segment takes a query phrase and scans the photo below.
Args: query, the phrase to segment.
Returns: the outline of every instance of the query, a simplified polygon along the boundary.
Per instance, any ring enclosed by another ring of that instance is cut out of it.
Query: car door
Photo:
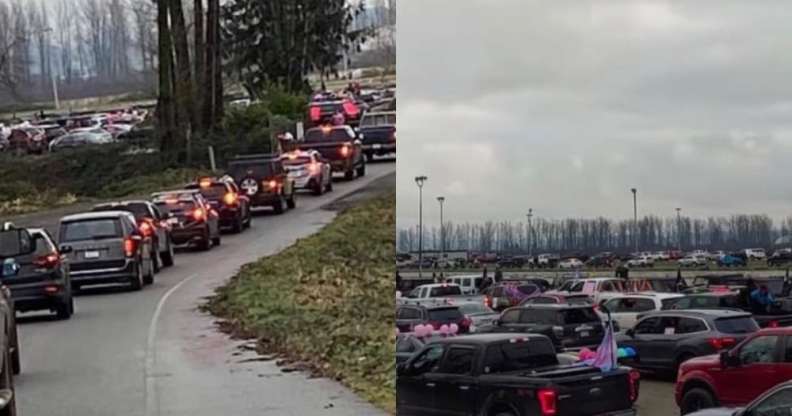
[[[428,346],[411,359],[402,367],[398,370],[397,379],[397,413],[402,416],[421,416],[435,413],[435,397],[437,384],[436,380],[428,380],[427,375],[438,370],[440,362],[444,352],[444,344],[436,344]]]
[[[402,306],[397,311],[397,328],[402,332],[412,332],[414,327],[422,322],[422,311],[418,308],[410,306]]]
[[[521,314],[521,310],[517,308],[515,308],[504,311],[497,323],[498,332],[521,332],[524,326],[521,322],[520,316]]]
[[[774,335],[761,335],[753,338],[740,346],[738,350],[734,351],[739,361],[739,365],[725,368],[721,377],[716,378],[721,403],[725,405],[744,405],[775,384],[778,375],[777,366],[781,360],[780,345],[782,340],[780,336]]]
[[[789,380],[792,380],[792,336],[785,336],[783,343],[783,359],[777,367],[777,372],[775,376],[775,383],[778,383]]]
[[[636,350],[639,367],[652,367],[656,365],[658,359],[651,354],[650,342],[652,338],[662,331],[660,328],[660,317],[648,317],[639,321],[636,325],[631,336],[627,336],[618,344],[625,346],[631,346]]]
[[[447,349],[438,370],[427,374],[427,380],[435,383],[435,392],[434,405],[436,414],[446,416],[460,416],[471,415],[475,407],[475,403],[477,384],[472,372],[476,354],[476,350],[471,346],[451,345]]]

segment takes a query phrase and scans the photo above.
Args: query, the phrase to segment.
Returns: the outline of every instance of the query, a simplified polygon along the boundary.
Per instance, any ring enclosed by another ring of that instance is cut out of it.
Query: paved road
[[[664,416],[679,415],[679,410],[674,399],[674,383],[670,381],[665,381],[649,376],[642,375],[639,397],[636,407],[639,416]]]
[[[304,374],[283,372],[271,361],[264,361],[242,347],[247,342],[230,340],[214,328],[213,319],[195,308],[242,265],[263,256],[275,253],[318,229],[334,218],[335,212],[319,208],[345,194],[373,183],[372,187],[393,187],[395,183],[395,163],[369,164],[367,177],[351,182],[338,182],[333,193],[321,197],[305,196],[298,199],[298,209],[282,216],[262,215],[255,217],[252,229],[240,235],[224,235],[222,245],[207,253],[187,252],[177,254],[175,266],[158,274],[154,284],[134,293],[109,289],[93,290],[76,298],[76,313],[70,321],[55,321],[45,315],[25,315],[20,322],[22,373],[16,380],[20,415],[98,415],[182,415],[186,416],[221,415],[383,415],[335,381],[313,378]],[[28,220],[53,224],[53,216],[37,215],[16,222],[26,226]]]

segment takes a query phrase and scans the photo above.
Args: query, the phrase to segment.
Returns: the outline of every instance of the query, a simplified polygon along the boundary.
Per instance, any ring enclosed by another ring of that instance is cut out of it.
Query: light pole
[[[440,235],[441,243],[440,252],[441,250],[440,256],[441,260],[445,262],[445,235],[444,230],[443,209],[443,205],[446,198],[442,196],[438,196],[437,200],[440,206]]]
[[[634,251],[637,255],[638,251],[638,228],[637,205],[637,188],[630,188],[633,195],[634,209],[633,235],[634,243]]]
[[[422,188],[425,182],[428,178],[425,176],[418,176],[414,178],[419,190],[419,279],[422,278],[422,268],[423,264],[422,259],[423,259],[422,246],[423,233],[422,224]]]
[[[528,247],[528,252],[529,260],[531,259],[532,255],[532,230],[531,219],[533,215],[532,212],[532,208],[529,208],[527,216],[527,225],[526,240]]]
[[[681,233],[681,218],[680,211],[681,213],[681,208],[677,207],[679,208],[676,208],[677,218],[677,237],[678,249],[681,253],[681,238],[682,240]]]

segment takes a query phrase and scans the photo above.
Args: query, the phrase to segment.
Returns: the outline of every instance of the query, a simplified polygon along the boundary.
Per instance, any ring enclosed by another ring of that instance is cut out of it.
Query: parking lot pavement
[[[636,408],[639,416],[660,416],[679,415],[679,410],[674,399],[674,382],[660,380],[642,374],[639,397]]]

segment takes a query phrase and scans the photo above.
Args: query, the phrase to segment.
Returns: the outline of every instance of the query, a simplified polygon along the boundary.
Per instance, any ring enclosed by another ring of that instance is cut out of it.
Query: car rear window
[[[459,305],[459,308],[463,314],[477,314],[492,313],[496,313],[485,305],[480,303],[467,303]]]
[[[428,311],[428,316],[430,321],[453,321],[458,320],[462,318],[462,314],[457,307],[450,307],[448,308],[432,309]]]
[[[133,204],[115,205],[102,205],[95,207],[92,211],[96,212],[107,211],[124,211],[132,213],[137,219],[142,218],[150,218],[151,214],[145,204],[131,203]]]
[[[528,285],[521,285],[516,288],[523,294],[526,295],[530,295],[535,293],[539,291],[539,287],[535,285],[532,284]]]
[[[191,184],[186,187],[186,189],[200,189],[200,193],[206,198],[212,200],[222,199],[226,193],[227,190],[225,185],[221,183],[216,183],[202,189],[198,184]]]
[[[311,129],[306,132],[304,140],[308,143],[325,142],[329,141],[332,142],[342,142],[352,140],[346,129],[341,129],[337,128],[326,130],[319,128],[315,129]]]
[[[592,308],[577,308],[573,309],[563,310],[561,313],[563,320],[564,324],[577,324],[595,322],[599,322],[600,318]]]
[[[431,288],[429,297],[438,297],[456,295],[461,295],[461,290],[459,286],[440,286]]]
[[[750,317],[732,317],[728,318],[719,318],[715,320],[715,327],[720,332],[730,334],[742,334],[751,333],[757,331],[759,328],[755,321]]]
[[[291,158],[287,158],[283,159],[283,161],[284,165],[291,166],[297,166],[311,163],[311,158],[307,156],[300,156],[302,157]]]
[[[239,179],[250,176],[256,178],[267,178],[274,175],[273,163],[264,161],[234,161],[229,164],[228,173],[237,180],[239,184]]]
[[[559,364],[552,344],[548,341],[532,341],[528,342],[507,343],[492,345],[487,348],[484,365],[484,373],[495,373],[527,370]]]
[[[116,219],[96,219],[94,220],[88,220],[67,222],[62,225],[60,236],[61,242],[68,242],[88,240],[96,240],[106,238],[114,238],[123,236],[120,222]]]
[[[565,303],[572,305],[579,305],[592,304],[591,299],[587,296],[570,296],[572,297],[567,297],[565,298],[566,302]]]
[[[178,195],[172,197],[165,197],[156,200],[155,205],[163,212],[161,213],[167,214],[172,212],[187,211],[194,209],[196,205],[195,201],[191,199],[178,199]]]

